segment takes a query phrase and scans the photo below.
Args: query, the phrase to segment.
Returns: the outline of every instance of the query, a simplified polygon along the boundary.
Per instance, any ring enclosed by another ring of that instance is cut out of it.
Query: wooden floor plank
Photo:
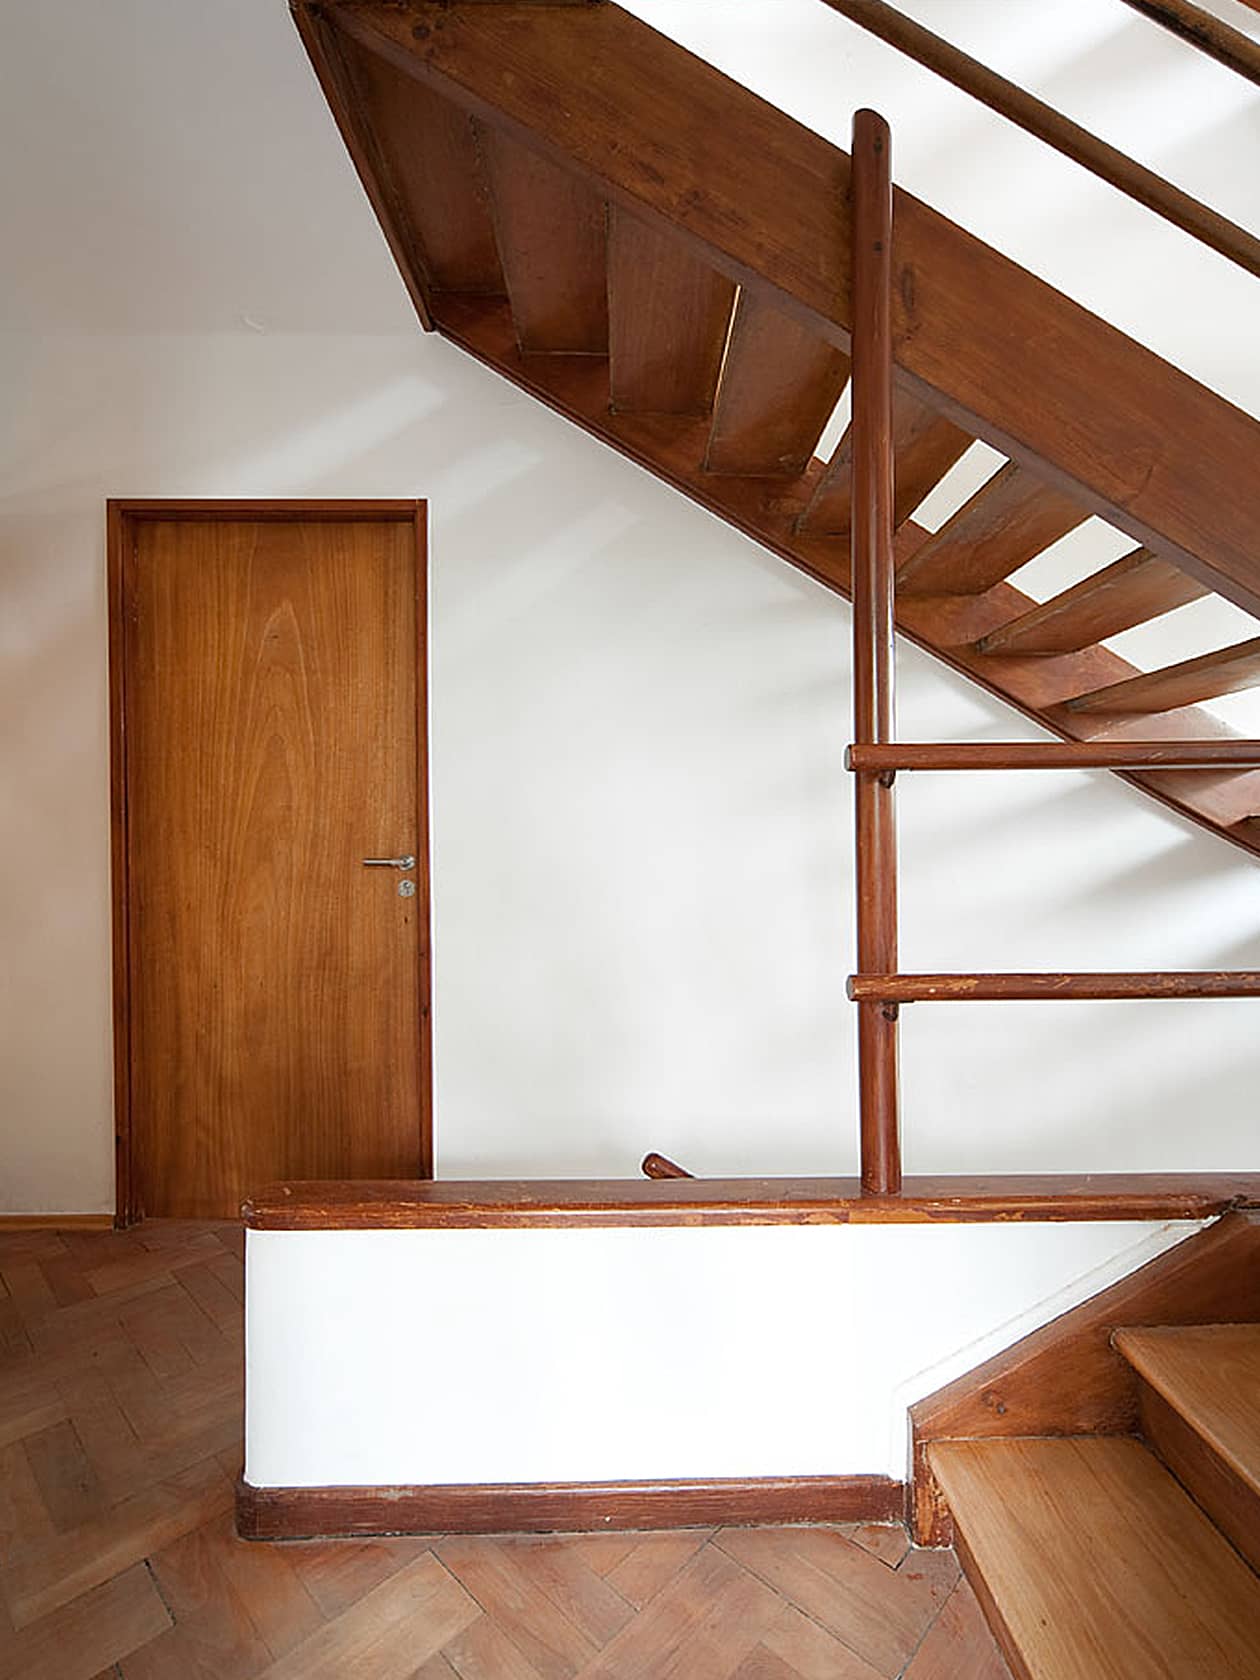
[[[428,1548],[428,1541],[417,1538],[341,1542],[318,1542],[293,1547],[293,1564],[304,1586],[324,1616],[331,1619],[341,1615],[363,1596],[421,1557]]]
[[[913,1552],[899,1571],[893,1571],[839,1533],[799,1528],[780,1537],[767,1530],[724,1530],[719,1543],[726,1552],[755,1573],[885,1676],[899,1675],[957,1581],[957,1569],[951,1555],[931,1552]]]
[[[54,1527],[63,1533],[103,1513],[109,1502],[72,1422],[65,1420],[27,1437],[23,1444],[36,1482]]]
[[[608,1572],[607,1579],[619,1594],[636,1607],[642,1607],[667,1585],[709,1539],[713,1530],[686,1530],[674,1532],[647,1533],[631,1538],[635,1542],[627,1555]]]
[[[55,1535],[16,1554],[4,1572],[3,1588],[14,1625],[20,1628],[73,1599],[232,1506],[233,1487],[217,1463],[211,1460],[138,1494],[64,1535]]]
[[[867,1523],[845,1526],[841,1531],[851,1540],[895,1570],[905,1558],[910,1549],[910,1540],[904,1525],[888,1523]]]
[[[732,1674],[752,1652],[783,1608],[779,1597],[715,1545],[706,1545],[614,1640],[580,1672],[580,1680],[690,1680],[703,1674],[714,1677]]]
[[[569,1537],[531,1536],[504,1542],[531,1577],[562,1614],[597,1647],[606,1643],[634,1616],[634,1607],[602,1576],[590,1568],[581,1553],[580,1546]]]
[[[462,1680],[541,1680],[539,1672],[512,1641],[502,1627],[488,1616],[482,1615],[447,1643],[438,1659],[447,1665],[447,1675],[452,1672]]]
[[[792,1675],[804,1680],[874,1680],[881,1672],[796,1608],[788,1606],[763,1637],[763,1647]]]
[[[1200,1675],[1218,1680],[1256,1680],[1260,1675],[1260,1581],[1141,1443],[1124,1437],[1061,1438],[939,1442],[928,1448],[934,1474],[941,1483],[969,1561],[968,1573],[995,1607],[1015,1672],[1040,1677],[1090,1676],[1092,1680],[1179,1680]]]
[[[42,1370],[25,1361],[0,1372],[0,1447],[63,1421],[67,1414],[66,1404],[55,1383]]]
[[[972,1589],[964,1578],[957,1585],[905,1672],[905,1680],[1009,1680],[1009,1671]]]
[[[496,1539],[478,1536],[452,1536],[436,1544],[435,1554],[483,1609],[499,1624],[544,1680],[571,1680],[596,1652],[598,1646],[561,1611],[524,1566],[521,1554],[509,1549]]]
[[[246,1609],[272,1657],[278,1658],[297,1645],[321,1624],[325,1618],[294,1567],[291,1547],[249,1544],[236,1538],[233,1516],[226,1513],[209,1526],[219,1544],[219,1566],[226,1582]]]
[[[0,1680],[89,1680],[169,1627],[171,1621],[149,1574],[142,1564],[137,1564],[79,1597],[74,1603],[7,1637],[0,1635]]]
[[[480,1608],[428,1550],[327,1625],[319,1629],[277,1661],[260,1672],[259,1680],[346,1680],[351,1674],[369,1680],[406,1680],[480,1615]]]

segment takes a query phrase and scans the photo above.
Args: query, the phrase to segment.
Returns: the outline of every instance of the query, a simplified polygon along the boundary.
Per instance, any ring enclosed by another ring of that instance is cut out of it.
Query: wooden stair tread
[[[1260,1324],[1126,1328],[1116,1332],[1113,1343],[1139,1375],[1194,1427],[1195,1431],[1252,1491],[1260,1498]]]
[[[712,426],[704,463],[710,473],[748,477],[797,478],[804,470],[849,378],[849,358],[762,298],[744,290],[737,300],[715,403]]]
[[[608,236],[608,297],[610,317],[610,402],[618,413],[707,414],[711,411],[736,292],[734,283],[698,258],[681,242],[614,206],[610,206]]]
[[[1073,712],[1113,712],[1152,715],[1228,695],[1260,684],[1260,638],[1254,638],[1072,698],[1066,703]]]
[[[1209,594],[1207,586],[1144,548],[1139,548],[983,638],[978,644],[979,653],[1050,654],[1080,651]]]
[[[606,355],[609,342],[606,251],[606,211],[603,199],[575,173],[558,166],[497,129],[479,127],[480,147],[490,188],[496,236],[520,346],[523,352]]]
[[[1142,1443],[1126,1437],[944,1441],[928,1448],[930,1463],[953,1514],[960,1553],[1018,1674],[1030,1680],[1186,1680],[1189,1676],[1255,1680],[1260,1674],[1260,1581]]]
[[[1089,510],[1013,462],[1008,462],[959,509],[898,571],[898,589],[916,593],[983,594],[1087,519]]]

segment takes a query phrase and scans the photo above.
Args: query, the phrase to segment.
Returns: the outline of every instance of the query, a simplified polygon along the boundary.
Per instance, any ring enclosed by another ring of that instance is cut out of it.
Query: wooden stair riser
[[[1219,1456],[1194,1426],[1146,1382],[1139,1378],[1138,1387],[1141,1434],[1177,1479],[1248,1562],[1260,1574],[1260,1499]]]

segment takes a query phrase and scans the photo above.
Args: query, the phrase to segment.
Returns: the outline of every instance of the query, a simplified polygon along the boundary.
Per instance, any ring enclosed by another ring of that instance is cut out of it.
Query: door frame
[[[132,1107],[130,835],[127,804],[127,750],[128,682],[126,629],[136,548],[136,526],[142,522],[166,520],[396,522],[411,524],[415,542],[417,648],[416,652],[417,928],[419,1018],[417,1025],[420,1178],[433,1177],[431,958],[431,884],[428,766],[428,565],[426,500],[255,499],[110,499],[106,503],[109,664],[109,714],[115,1163],[116,1195],[115,1226],[123,1229],[143,1218]]]

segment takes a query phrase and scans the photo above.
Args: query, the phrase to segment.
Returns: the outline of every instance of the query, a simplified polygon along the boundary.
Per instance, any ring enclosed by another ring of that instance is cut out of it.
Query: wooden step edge
[[[1233,1332],[1260,1347],[1260,1326],[1246,1325],[1123,1327],[1113,1332],[1112,1346],[1125,1358],[1162,1417],[1163,1408],[1173,1414],[1257,1503],[1257,1514],[1260,1518],[1260,1382],[1256,1386],[1249,1409],[1255,1416],[1257,1449],[1253,1451],[1239,1439],[1239,1432],[1206,1416],[1200,1402],[1165,1355],[1167,1349],[1193,1344],[1197,1379],[1201,1387],[1203,1370],[1211,1368],[1213,1341]]]
[[[1149,1382],[1138,1379],[1139,1415],[1143,1437],[1177,1480],[1252,1568],[1260,1575],[1260,1494],[1255,1491],[1254,1476],[1240,1474],[1234,1454],[1227,1459],[1197,1426],[1194,1420],[1169,1403]]]
[[[1154,1454],[1131,1436],[941,1441],[927,1447],[929,1462],[952,1513],[956,1553],[1018,1680],[1135,1680],[1135,1676],[1260,1676],[1260,1580]]]

